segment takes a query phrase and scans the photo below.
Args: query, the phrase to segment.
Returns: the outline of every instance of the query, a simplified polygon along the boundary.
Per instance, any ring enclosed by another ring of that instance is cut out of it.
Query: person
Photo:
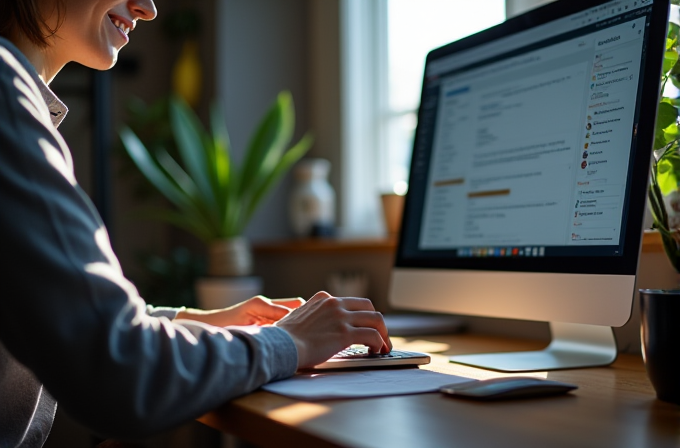
[[[68,109],[47,87],[65,65],[73,61],[98,70],[110,69],[138,23],[156,18],[154,0],[1,0],[0,9],[0,279],[2,284],[0,322],[0,447],[41,447],[50,431],[57,403],[70,415],[102,437],[137,438],[161,431],[198,417],[234,397],[251,392],[267,382],[292,376],[298,369],[317,365],[351,344],[362,343],[374,351],[388,352],[392,348],[382,316],[367,299],[333,297],[321,291],[306,302],[299,299],[273,301],[259,296],[229,309],[207,311],[150,307],[123,274],[104,227],[93,206],[76,181],[69,149],[57,129]]]

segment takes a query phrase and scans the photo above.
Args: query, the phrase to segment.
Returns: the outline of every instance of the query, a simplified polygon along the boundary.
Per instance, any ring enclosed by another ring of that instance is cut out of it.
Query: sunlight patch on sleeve
[[[43,152],[48,162],[67,179],[70,184],[74,186],[78,184],[75,178],[72,161],[64,158],[64,154],[53,146],[45,138],[41,138],[37,141]]]
[[[99,248],[108,261],[89,263],[85,266],[85,271],[92,274],[106,279],[119,286],[131,298],[139,298],[138,290],[129,280],[124,277],[120,264],[111,247],[108,235],[105,228],[101,227],[95,233],[95,240]]]

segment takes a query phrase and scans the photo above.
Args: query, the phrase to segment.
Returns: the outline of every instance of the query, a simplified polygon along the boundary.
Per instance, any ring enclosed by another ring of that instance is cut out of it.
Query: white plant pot
[[[229,307],[255,296],[262,294],[263,288],[263,282],[261,277],[251,276],[245,277],[208,277],[198,279],[195,286],[198,306],[202,309],[219,309]]]

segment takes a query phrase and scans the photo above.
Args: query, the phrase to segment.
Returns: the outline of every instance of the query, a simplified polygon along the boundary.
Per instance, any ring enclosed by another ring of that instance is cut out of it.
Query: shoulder
[[[38,79],[34,68],[19,49],[7,39],[0,37],[0,74],[4,80],[13,78],[18,75],[24,82],[31,84],[35,84]]]
[[[7,110],[19,103],[47,127],[58,127],[69,110],[40,78],[34,67],[19,49],[8,40],[0,37],[0,102],[4,101],[15,104],[6,104],[2,106]]]
[[[51,120],[49,110],[38,85],[41,82],[34,68],[22,53],[8,40],[0,37],[0,124],[4,121],[8,126],[12,120],[18,123],[34,122],[39,123],[48,129],[54,127]]]

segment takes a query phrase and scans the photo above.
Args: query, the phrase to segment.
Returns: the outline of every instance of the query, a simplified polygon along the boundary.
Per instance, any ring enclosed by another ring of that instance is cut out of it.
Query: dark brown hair
[[[38,6],[39,0],[0,0],[0,36],[10,38],[18,33],[22,34],[33,43],[42,48],[49,46],[48,38],[55,34],[63,19],[63,14],[65,6],[62,0],[54,0],[54,8],[52,14],[57,13],[57,24],[53,29],[48,25],[45,18],[41,14]]]

